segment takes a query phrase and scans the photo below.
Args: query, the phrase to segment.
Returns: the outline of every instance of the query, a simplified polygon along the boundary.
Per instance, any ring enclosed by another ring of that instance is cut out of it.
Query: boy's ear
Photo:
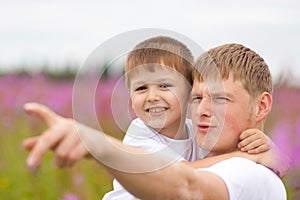
[[[259,122],[265,119],[271,110],[272,106],[272,97],[270,93],[266,92],[265,92],[259,97],[256,112],[256,120]]]
[[[133,107],[131,96],[129,99],[129,105],[130,105],[132,109],[134,109],[134,105]]]

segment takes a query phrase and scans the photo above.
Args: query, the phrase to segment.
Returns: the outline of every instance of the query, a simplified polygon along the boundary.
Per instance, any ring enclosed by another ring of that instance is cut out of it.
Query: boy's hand
[[[39,136],[31,137],[24,140],[23,143],[24,148],[30,152],[27,158],[27,165],[31,170],[35,171],[41,162],[46,152],[51,149],[55,152],[55,164],[59,167],[71,166],[77,161],[88,154],[87,150],[85,148],[81,143],[80,139],[77,133],[74,120],[61,117],[45,106],[37,103],[28,103],[24,105],[25,111],[29,114],[34,116],[38,118],[46,124],[48,128]]]
[[[269,168],[275,172],[280,178],[283,178],[286,174],[288,170],[290,167],[291,160],[290,159],[287,155],[280,151],[274,143],[272,143],[271,149],[263,153],[259,154],[257,154],[259,157],[257,163],[261,164]]]
[[[253,154],[257,154],[258,158],[257,156],[256,162],[265,166],[271,169],[281,178],[283,178],[287,172],[290,166],[290,161],[289,157],[281,152],[278,148],[268,136],[261,131],[257,129],[248,129],[241,134],[240,137],[241,142],[238,145],[241,151],[248,152],[246,153]]]
[[[243,132],[240,134],[240,138],[241,142],[238,145],[238,147],[241,151],[246,152],[250,154],[255,154],[264,152],[270,150],[273,142],[271,140],[266,134],[261,131],[257,129],[247,129],[247,130]]]

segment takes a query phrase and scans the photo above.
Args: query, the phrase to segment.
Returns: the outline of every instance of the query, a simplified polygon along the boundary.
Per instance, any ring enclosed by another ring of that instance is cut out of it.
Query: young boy
[[[167,37],[155,37],[144,41],[137,45],[129,54],[126,61],[125,70],[126,83],[131,96],[132,107],[137,117],[130,124],[122,143],[146,150],[147,152],[163,154],[176,160],[196,161],[205,157],[206,153],[199,148],[194,138],[191,120],[186,118],[188,105],[192,82],[192,71],[194,59],[188,48],[180,42],[174,39]],[[113,184],[114,190],[106,194],[102,199],[137,199],[128,192],[114,179]],[[260,138],[266,137],[261,132],[257,132],[257,137]],[[265,144],[264,143],[254,147],[254,149]],[[219,162],[217,159],[211,162]],[[203,159],[203,163],[207,162]],[[249,142],[254,144],[254,141]]]

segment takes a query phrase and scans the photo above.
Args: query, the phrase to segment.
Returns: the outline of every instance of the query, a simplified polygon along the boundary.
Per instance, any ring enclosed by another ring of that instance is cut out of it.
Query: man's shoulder
[[[280,180],[275,173],[266,167],[262,165],[256,163],[248,159],[240,157],[234,157],[222,161],[218,163],[217,163],[209,168],[207,168],[213,170],[211,171],[236,172],[233,174],[237,174],[239,173],[243,174],[242,178],[243,177],[251,176],[251,174],[257,174],[266,175],[270,177],[275,178]]]
[[[221,178],[225,183],[231,197],[231,199],[258,199],[256,198],[265,199],[286,199],[286,192],[283,183],[276,174],[267,168],[250,160],[243,158],[238,157],[234,157],[220,162],[210,167],[202,170],[211,172],[215,174]],[[256,195],[262,196],[260,197]]]

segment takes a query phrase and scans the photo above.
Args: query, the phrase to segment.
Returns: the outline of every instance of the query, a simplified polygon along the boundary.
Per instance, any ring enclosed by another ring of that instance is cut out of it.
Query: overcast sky
[[[130,0],[86,1],[50,0],[46,1],[30,0],[23,1],[19,0],[0,1],[0,70],[12,70],[25,65],[31,70],[36,70],[39,66],[47,64],[59,69],[67,62],[79,66],[95,48],[111,38],[128,31],[144,28],[156,28],[170,30],[182,34],[197,43],[205,50],[218,45],[231,42],[241,43],[253,49],[265,58],[275,78],[280,74],[291,71],[300,78],[300,2],[296,0],[206,0],[187,0],[183,1],[177,0]]]

